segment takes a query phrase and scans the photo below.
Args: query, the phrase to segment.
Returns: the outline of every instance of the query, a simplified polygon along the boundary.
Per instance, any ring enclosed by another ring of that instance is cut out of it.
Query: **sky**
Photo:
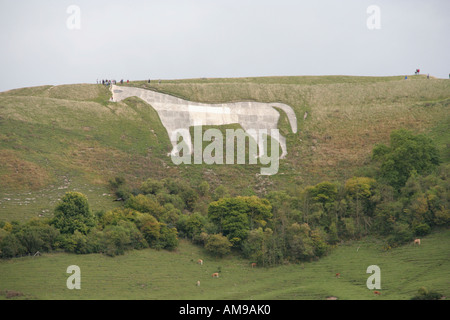
[[[441,78],[449,78],[450,68],[450,0],[309,0],[134,0],[130,1],[104,0],[87,1],[83,0],[0,0],[0,91],[30,86],[84,83],[96,83],[97,79],[133,80],[275,76],[332,75],[388,76],[413,74],[417,68],[422,73]]]

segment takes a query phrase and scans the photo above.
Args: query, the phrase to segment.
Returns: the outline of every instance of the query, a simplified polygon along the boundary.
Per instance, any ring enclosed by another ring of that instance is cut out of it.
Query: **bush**
[[[414,235],[419,236],[423,236],[427,235],[431,232],[431,228],[428,224],[424,223],[421,223],[413,228],[414,232]]]
[[[61,239],[61,246],[63,247],[65,251],[70,253],[85,254],[90,253],[88,245],[88,241],[87,236],[83,234],[78,231],[75,231],[74,234],[67,234],[62,236]]]
[[[25,253],[25,249],[23,246],[14,234],[7,234],[2,240],[0,244],[0,257],[5,258],[12,258],[18,256],[19,256]]]
[[[142,213],[149,213],[155,217],[160,218],[163,214],[165,210],[154,197],[144,195],[140,194],[141,195],[134,196],[132,195],[125,203],[125,207],[128,208],[133,209]]]
[[[118,226],[109,226],[105,228],[104,233],[103,244],[104,252],[106,255],[114,257],[115,256],[124,254],[126,250],[131,248],[131,240],[124,227]]]
[[[207,239],[205,243],[205,249],[212,254],[212,255],[221,257],[229,253],[230,253],[231,247],[232,247],[232,243],[228,240],[229,239],[221,234],[213,234],[215,235],[210,235]]]
[[[161,235],[159,241],[161,248],[168,250],[173,250],[177,248],[179,242],[178,239],[177,234],[178,236],[177,229],[175,228],[170,228],[164,225],[163,225],[161,229]]]
[[[68,192],[63,197],[60,202],[56,207],[54,217],[51,223],[54,226],[63,234],[73,234],[76,230],[83,234],[87,234],[89,230],[95,225],[95,220],[88,203],[87,197],[81,193],[77,192]]]
[[[391,235],[387,238],[387,242],[390,247],[395,247],[411,241],[413,237],[413,234],[408,224],[400,222],[395,224],[393,230],[393,234]]]
[[[163,182],[150,178],[141,184],[141,191],[145,194],[153,194],[155,195],[159,193],[164,187],[164,186]]]
[[[435,291],[430,291],[426,288],[425,287],[421,287],[418,291],[418,294],[411,299],[412,300],[440,300],[443,296],[443,295]]]

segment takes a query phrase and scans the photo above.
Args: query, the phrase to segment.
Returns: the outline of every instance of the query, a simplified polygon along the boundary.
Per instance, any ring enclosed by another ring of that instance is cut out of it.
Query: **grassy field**
[[[410,244],[387,251],[382,250],[382,241],[373,238],[369,238],[336,247],[325,257],[318,261],[267,268],[251,268],[249,261],[233,255],[220,259],[208,256],[203,249],[183,241],[175,252],[159,251],[149,249],[134,251],[112,258],[97,254],[85,255],[73,255],[62,253],[47,254],[37,257],[26,257],[0,261],[0,299],[6,299],[7,291],[21,294],[14,299],[106,299],[198,300],[240,300],[244,299],[265,300],[323,300],[330,296],[343,300],[408,300],[417,294],[418,289],[424,286],[448,297],[450,293],[450,241],[450,230],[441,230],[423,238],[420,247]],[[381,271],[381,295],[376,295],[365,285],[369,275],[366,271],[369,265],[378,265]],[[81,271],[81,289],[68,290],[66,280],[71,275],[65,272],[69,265],[78,265]],[[220,278],[211,278],[213,272],[220,272]],[[198,258],[204,259],[203,266],[196,263]],[[336,278],[335,273],[341,273],[340,278]],[[200,286],[195,285],[200,280]]]
[[[391,77],[305,76],[301,77],[267,77],[255,78],[167,80],[159,82],[132,81],[129,85],[148,88],[199,102],[221,102],[240,101],[283,102],[292,106],[296,112],[299,130],[296,135],[291,132],[286,116],[282,113],[279,125],[281,132],[287,139],[288,156],[280,164],[279,174],[270,177],[258,175],[260,166],[248,165],[174,165],[166,154],[172,149],[167,134],[154,109],[140,99],[131,98],[119,103],[111,103],[109,99],[111,94],[105,86],[86,84],[24,88],[0,93],[0,221],[23,220],[52,212],[55,202],[64,191],[78,190],[88,195],[92,210],[101,210],[115,205],[107,187],[108,179],[123,175],[131,186],[135,187],[148,178],[180,177],[190,180],[193,186],[207,180],[212,190],[220,185],[227,186],[232,194],[263,195],[269,190],[287,189],[291,190],[324,181],[343,181],[361,172],[368,163],[373,146],[378,143],[387,143],[392,130],[403,128],[428,134],[436,140],[445,161],[450,160],[449,146],[450,136],[450,81],[441,79],[426,79],[427,76]]]

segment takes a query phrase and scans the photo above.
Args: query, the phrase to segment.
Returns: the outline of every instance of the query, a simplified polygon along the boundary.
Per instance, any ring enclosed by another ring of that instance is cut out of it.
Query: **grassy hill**
[[[220,185],[228,186],[232,194],[261,195],[272,189],[292,189],[325,181],[343,181],[366,168],[373,146],[377,143],[387,143],[391,131],[402,127],[429,135],[436,140],[446,162],[450,159],[449,149],[450,133],[449,126],[450,84],[448,80],[428,79],[424,76],[390,77],[305,76],[222,79],[192,79],[167,81],[135,81],[126,85],[148,88],[194,101],[211,103],[237,101],[283,102],[292,106],[297,114],[299,131],[296,135],[291,132],[286,116],[282,113],[279,126],[281,133],[287,137],[288,157],[280,163],[279,174],[272,176],[259,176],[259,165],[174,165],[166,155],[171,149],[167,134],[154,110],[140,99],[130,98],[118,103],[110,103],[110,91],[105,86],[86,84],[24,88],[0,93],[0,221],[23,220],[40,215],[51,216],[56,201],[67,191],[80,191],[87,195],[94,211],[116,207],[107,185],[108,180],[122,175],[131,186],[138,186],[147,178],[179,177],[187,179],[194,185],[201,181],[207,181],[213,189]]]
[[[113,299],[198,300],[238,300],[242,299],[265,300],[324,300],[330,296],[343,300],[408,300],[415,296],[422,286],[448,297],[450,293],[448,282],[450,275],[449,240],[450,230],[443,230],[423,238],[421,246],[407,245],[387,251],[382,250],[382,241],[370,237],[362,241],[351,242],[334,248],[329,255],[317,261],[266,268],[251,268],[250,261],[231,255],[221,259],[210,257],[202,248],[183,241],[175,252],[161,251],[149,249],[128,252],[124,255],[111,258],[100,254],[78,255],[59,253],[46,254],[38,257],[26,257],[0,261],[0,299],[6,299],[7,295],[17,295],[17,299]],[[381,274],[381,295],[375,295],[365,284],[370,275],[366,271],[369,265],[379,265]],[[81,271],[81,290],[68,290],[65,284],[69,275],[66,270],[69,265],[78,265]],[[221,278],[212,278],[211,273],[221,271]],[[203,265],[196,264],[199,257],[205,260]],[[335,273],[341,273],[337,279]],[[200,280],[200,287],[195,285]]]
[[[174,165],[167,155],[171,148],[168,136],[155,110],[140,99],[132,97],[118,103],[110,102],[111,92],[103,85],[85,84],[23,88],[0,93],[0,221],[25,221],[31,218],[53,216],[55,205],[67,191],[78,191],[87,195],[92,211],[108,210],[121,205],[111,193],[108,182],[115,177],[124,177],[131,188],[137,188],[148,178],[181,178],[195,187],[205,180],[209,183],[211,192],[219,186],[226,186],[232,195],[263,195],[272,190],[286,190],[293,192],[299,188],[325,181],[343,182],[353,176],[371,172],[370,157],[374,144],[388,143],[391,131],[402,128],[429,135],[436,143],[444,163],[450,160],[450,80],[428,79],[424,76],[373,77],[322,76],[318,77],[278,77],[219,79],[196,79],[131,82],[127,85],[155,90],[193,101],[212,103],[239,101],[282,102],[292,106],[297,116],[299,132],[293,135],[285,113],[280,115],[279,128],[287,140],[288,157],[281,161],[278,175],[260,176],[260,165]],[[113,258],[98,254],[78,255],[54,252],[38,257],[24,257],[0,261],[0,299],[14,292],[27,299],[320,299],[332,296],[342,299],[411,299],[420,287],[426,287],[448,296],[449,262],[449,230],[442,229],[422,238],[422,246],[405,245],[385,251],[385,241],[372,236],[336,246],[328,255],[316,261],[265,268],[250,268],[251,262],[233,254],[221,259],[209,256],[203,248],[183,240],[174,252],[150,249],[134,250]],[[382,296],[376,296],[366,286],[366,268],[373,263],[381,268]],[[82,273],[82,290],[67,290],[66,285],[66,267],[73,264],[80,266]],[[220,279],[212,279],[211,274],[219,270],[221,275]],[[206,263],[200,267],[195,261],[202,257]],[[236,128],[233,124],[219,129]],[[202,286],[195,286],[198,279]]]

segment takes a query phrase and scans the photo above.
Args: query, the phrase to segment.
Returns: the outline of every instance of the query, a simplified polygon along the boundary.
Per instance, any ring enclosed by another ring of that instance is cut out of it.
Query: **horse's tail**
[[[293,133],[297,133],[297,119],[295,113],[292,108],[288,105],[281,103],[271,103],[270,105],[273,107],[278,108],[284,111],[288,117]]]

